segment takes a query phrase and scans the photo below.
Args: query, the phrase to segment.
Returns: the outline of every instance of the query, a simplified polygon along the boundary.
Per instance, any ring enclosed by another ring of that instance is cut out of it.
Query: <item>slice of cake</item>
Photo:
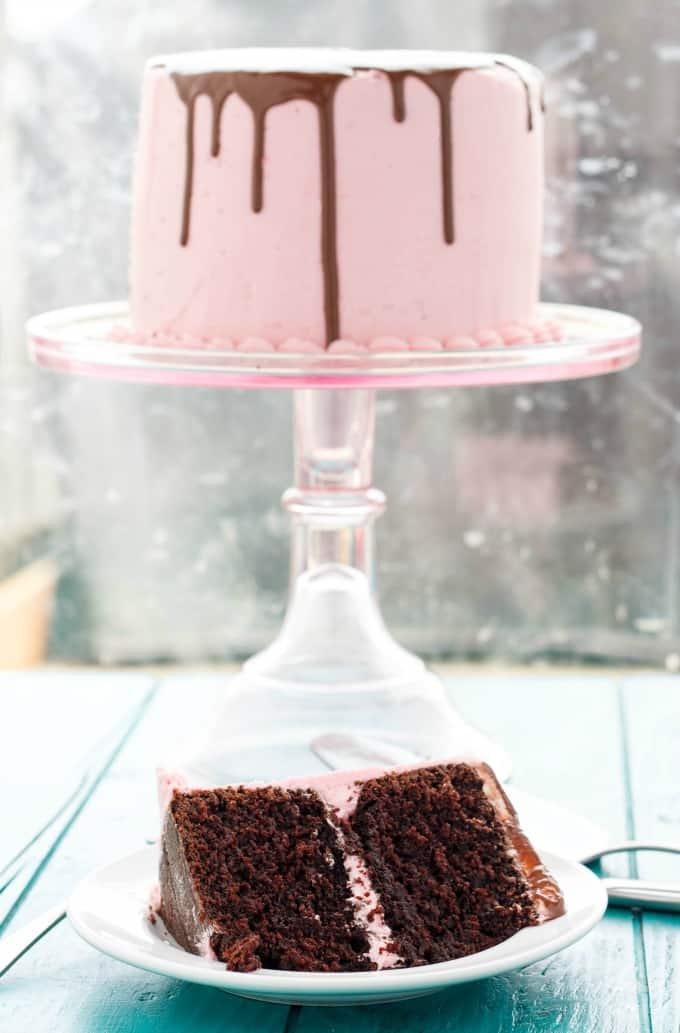
[[[560,889],[519,827],[516,813],[491,770],[485,764],[461,761],[434,765],[349,772],[286,780],[279,784],[191,788],[179,781],[167,786],[160,866],[160,915],[175,940],[187,950],[224,963],[232,970],[251,971],[260,967],[304,971],[357,971],[421,965],[458,958],[495,945],[527,926],[536,925],[565,913]]]
[[[376,350],[453,348],[547,339],[556,329],[536,323],[543,198],[543,78],[538,70],[512,56],[441,51],[366,51],[337,48],[223,50],[168,56],[150,60],[145,72],[134,193],[131,277],[132,329],[140,337],[220,343],[250,351],[369,347]]]

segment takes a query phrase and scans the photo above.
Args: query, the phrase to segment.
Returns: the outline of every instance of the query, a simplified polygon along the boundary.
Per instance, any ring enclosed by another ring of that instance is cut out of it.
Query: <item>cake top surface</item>
[[[538,69],[520,59],[503,54],[441,50],[396,49],[390,50],[366,50],[335,47],[257,47],[253,48],[234,48],[190,52],[154,57],[147,64],[147,70],[161,69],[180,74],[199,74],[217,71],[263,73],[297,73],[314,75],[329,74],[351,76],[357,71],[366,70],[403,71],[429,71],[463,69],[492,69],[498,61],[524,73],[540,75]]]
[[[156,774],[159,805],[161,813],[165,812],[176,790],[181,792],[228,787],[232,788],[255,789],[271,786],[292,790],[308,789],[316,792],[345,818],[353,810],[362,783],[390,774],[399,774],[452,764],[466,764],[476,769],[488,771],[487,765],[478,758],[470,754],[460,754],[444,759],[389,766],[369,766],[357,769],[317,772],[306,775],[297,775],[265,781],[255,779],[232,782],[221,786],[189,768],[157,768]]]

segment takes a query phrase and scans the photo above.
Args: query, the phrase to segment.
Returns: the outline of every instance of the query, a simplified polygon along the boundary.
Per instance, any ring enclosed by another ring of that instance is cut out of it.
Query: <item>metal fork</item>
[[[680,911],[680,882],[665,882],[628,878],[605,877],[602,881],[607,890],[610,905],[615,907],[630,908],[638,908],[668,911]],[[616,853],[646,851],[680,854],[680,844],[658,843],[647,841],[626,840],[602,849],[583,859],[583,863],[591,864],[603,857]]]
[[[586,864],[591,864],[603,857],[609,855],[623,852],[646,851],[664,852],[676,854],[680,854],[680,844],[658,843],[648,841],[634,840],[626,840],[599,850],[581,859],[581,863]]]

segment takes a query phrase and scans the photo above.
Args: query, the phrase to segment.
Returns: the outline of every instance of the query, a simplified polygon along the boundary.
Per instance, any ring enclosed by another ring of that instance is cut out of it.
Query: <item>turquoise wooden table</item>
[[[680,1031],[680,919],[668,915],[610,910],[601,924],[580,943],[521,972],[404,1003],[360,1008],[293,1008],[260,1004],[149,974],[104,957],[81,942],[65,921],[55,928],[0,980],[0,1030],[4,1033],[237,1033],[388,1033],[493,1033],[547,1031],[673,1033]],[[142,675],[44,673],[0,676],[0,868],[78,786],[79,795],[61,830],[28,854],[29,863],[0,895],[0,936],[62,900],[87,870],[138,848],[155,835],[157,823],[153,768],[161,744],[191,732],[191,706],[217,692],[215,678],[183,677],[164,682]],[[672,676],[603,677],[528,675],[522,677],[463,675],[450,680],[451,693],[463,714],[506,745],[514,757],[514,781],[521,787],[568,806],[607,826],[616,837],[680,838],[680,685]],[[641,854],[638,861],[613,860],[606,873],[680,879],[680,860]]]

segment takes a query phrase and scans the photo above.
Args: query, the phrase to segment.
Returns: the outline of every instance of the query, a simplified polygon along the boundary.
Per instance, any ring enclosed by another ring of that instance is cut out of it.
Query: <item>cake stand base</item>
[[[503,780],[510,774],[510,758],[505,751],[465,723],[453,707],[440,680],[417,657],[400,647],[388,634],[364,574],[352,567],[329,563],[298,576],[282,631],[268,648],[248,661],[228,686],[202,743],[193,744],[190,755],[178,761],[180,767],[195,774],[198,780],[214,782],[254,779],[269,780],[325,769],[313,744],[320,737],[344,732],[356,740],[370,739],[384,745],[386,755],[444,760],[461,754],[484,758]],[[365,757],[359,749],[345,766],[365,767],[376,763],[370,753]]]
[[[37,364],[62,372],[135,382],[192,386],[295,389],[295,481],[282,500],[292,519],[291,595],[285,623],[273,644],[248,662],[225,690],[218,712],[208,724],[204,743],[192,753],[191,768],[214,782],[277,778],[318,770],[323,762],[311,747],[315,737],[340,732],[369,737],[395,749],[433,760],[469,753],[488,761],[501,778],[510,772],[507,754],[464,723],[450,703],[442,686],[418,658],[397,645],[384,625],[373,592],[373,524],[384,508],[385,498],[371,483],[376,388],[461,387],[570,379],[622,370],[636,361],[640,345],[640,325],[621,313],[559,305],[540,305],[539,317],[559,323],[564,333],[560,342],[450,351],[344,354],[332,352],[294,354],[283,350],[254,354],[234,348],[156,346],[133,339],[125,305],[115,304],[52,312],[31,320],[28,329],[30,353]]]
[[[294,392],[295,485],[282,496],[292,520],[291,587],[288,609],[281,631],[269,647],[248,661],[230,686],[219,712],[211,721],[207,741],[190,760],[189,766],[214,782],[236,777],[275,778],[309,771],[311,744],[320,735],[340,732],[369,738],[424,759],[443,759],[466,753],[487,760],[502,778],[510,773],[507,754],[465,725],[449,701],[439,680],[427,671],[422,661],[396,643],[383,622],[373,591],[373,524],[385,507],[385,496],[371,485],[375,405],[375,392],[368,390],[307,390]],[[253,756],[243,755],[245,742],[252,742]],[[242,757],[239,772],[234,769],[235,750]],[[371,758],[357,758],[358,766],[370,766]],[[262,752],[270,754],[265,772]],[[260,765],[250,764],[256,755]]]

